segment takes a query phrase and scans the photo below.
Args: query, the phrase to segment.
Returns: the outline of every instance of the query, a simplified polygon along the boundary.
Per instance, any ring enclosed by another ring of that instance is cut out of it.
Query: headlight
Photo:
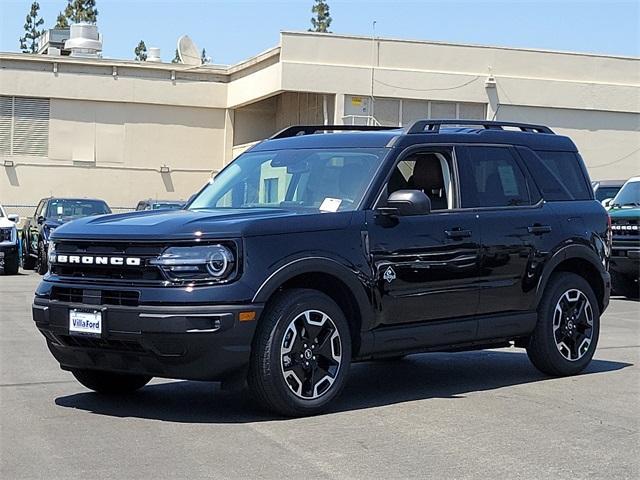
[[[49,241],[48,244],[47,250],[48,262],[49,266],[56,261],[55,244],[53,241]]]
[[[208,245],[203,246],[181,247],[169,247],[158,258],[150,260],[150,264],[160,266],[163,270],[172,280],[181,281],[214,280],[225,280],[233,270],[235,263],[233,252],[228,248],[222,245]]]

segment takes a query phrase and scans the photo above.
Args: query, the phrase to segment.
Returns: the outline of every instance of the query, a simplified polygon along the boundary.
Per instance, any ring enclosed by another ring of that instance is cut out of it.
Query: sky
[[[333,20],[331,31],[341,34],[372,35],[375,20],[375,35],[383,37],[585,52],[640,57],[640,0],[422,0],[328,0]],[[141,39],[148,46],[160,47],[163,60],[170,61],[174,55],[177,38],[187,33],[200,48],[204,48],[214,64],[235,64],[278,44],[280,30],[304,31],[310,27],[312,0],[251,1],[243,0],[97,0],[99,30],[103,36],[103,56],[107,58],[132,59],[134,49]],[[0,51],[19,51],[19,38],[23,33],[24,18],[33,0],[0,0]],[[52,27],[59,11],[64,9],[67,0],[40,0],[41,12],[47,27]]]

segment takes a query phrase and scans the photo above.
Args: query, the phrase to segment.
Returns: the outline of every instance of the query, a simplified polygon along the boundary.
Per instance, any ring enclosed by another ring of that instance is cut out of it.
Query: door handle
[[[546,225],[541,225],[537,224],[528,227],[528,232],[532,234],[539,235],[547,233],[550,233],[552,230],[550,226]]]
[[[459,239],[471,237],[472,233],[470,230],[454,229],[452,230],[445,230],[445,233],[449,239]]]

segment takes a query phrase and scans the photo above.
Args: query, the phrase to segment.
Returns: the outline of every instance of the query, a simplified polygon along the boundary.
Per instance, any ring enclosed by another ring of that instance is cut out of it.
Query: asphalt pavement
[[[157,379],[139,392],[124,398],[107,398],[88,391],[57,366],[31,319],[30,306],[39,275],[29,273],[0,279],[0,479],[163,479],[236,478],[347,479],[502,478],[607,479],[640,478],[640,303],[615,297],[602,319],[599,346],[594,360],[582,375],[566,378],[550,378],[533,369],[524,351],[516,348],[465,353],[413,355],[400,360],[354,364],[346,389],[329,413],[310,418],[280,419],[262,411],[245,392],[221,392],[215,384]]]

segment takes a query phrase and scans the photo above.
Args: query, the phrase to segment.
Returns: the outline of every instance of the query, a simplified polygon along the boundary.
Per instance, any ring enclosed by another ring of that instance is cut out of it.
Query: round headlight
[[[219,246],[216,250],[210,253],[206,266],[207,270],[213,277],[217,278],[222,277],[228,273],[229,268],[233,261],[233,256],[229,249],[223,246]]]

